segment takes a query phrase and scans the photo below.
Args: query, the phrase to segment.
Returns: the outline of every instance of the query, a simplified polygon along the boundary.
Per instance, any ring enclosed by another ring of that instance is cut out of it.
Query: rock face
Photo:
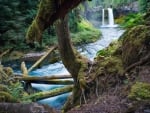
[[[122,36],[123,40],[122,45],[122,57],[125,68],[126,67],[138,61],[147,54],[148,51],[149,53],[150,47],[150,26],[141,25],[134,27],[129,30]]]

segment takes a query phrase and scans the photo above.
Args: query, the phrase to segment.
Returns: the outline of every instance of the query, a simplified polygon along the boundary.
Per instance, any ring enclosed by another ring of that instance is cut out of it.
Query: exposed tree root
[[[145,57],[140,59],[141,60],[131,65],[127,68],[126,69],[124,73],[124,74],[128,72],[134,68],[134,67],[139,66],[145,63],[150,60],[150,53],[148,53]]]

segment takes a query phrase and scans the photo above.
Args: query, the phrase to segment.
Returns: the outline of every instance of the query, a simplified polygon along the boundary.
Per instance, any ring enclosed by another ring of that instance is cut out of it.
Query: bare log
[[[47,53],[39,59],[36,63],[32,65],[33,66],[28,69],[28,73],[41,64],[42,61],[43,63],[44,59],[46,59],[48,57],[51,52],[57,48],[57,46],[53,46],[53,47],[49,49]]]
[[[60,95],[66,93],[71,92],[73,88],[73,85],[69,85],[71,86],[66,86],[61,88],[57,88],[50,91],[41,92],[33,94],[25,98],[28,99],[32,99],[30,100],[35,101],[43,99],[52,97]]]
[[[28,72],[25,62],[22,62],[21,65],[21,70],[23,74],[23,76],[28,76]]]

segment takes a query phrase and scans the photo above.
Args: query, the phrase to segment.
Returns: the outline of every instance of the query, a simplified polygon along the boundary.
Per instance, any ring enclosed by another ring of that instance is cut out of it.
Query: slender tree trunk
[[[67,69],[71,74],[74,80],[74,85],[72,98],[72,102],[70,102],[65,106],[67,106],[67,108],[69,103],[69,107],[75,106],[73,105],[79,104],[80,97],[82,93],[82,90],[86,88],[86,82],[85,78],[87,69],[88,60],[82,56],[76,51],[75,50],[72,45],[70,38],[70,31],[69,31],[67,18],[63,19],[60,19],[56,24],[56,33],[57,31],[59,49],[63,63]]]

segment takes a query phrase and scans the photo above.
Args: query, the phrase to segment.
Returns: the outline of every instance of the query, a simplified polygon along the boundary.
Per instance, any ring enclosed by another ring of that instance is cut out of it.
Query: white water
[[[102,9],[102,26],[106,25],[105,24],[105,11],[106,10]]]
[[[114,24],[114,17],[112,8],[108,8],[108,16],[109,26],[113,26]]]
[[[108,12],[108,24],[105,24],[105,12],[103,8],[102,11],[102,26],[100,27],[116,27],[118,26],[114,23],[114,19],[113,10],[112,8],[107,8]]]

